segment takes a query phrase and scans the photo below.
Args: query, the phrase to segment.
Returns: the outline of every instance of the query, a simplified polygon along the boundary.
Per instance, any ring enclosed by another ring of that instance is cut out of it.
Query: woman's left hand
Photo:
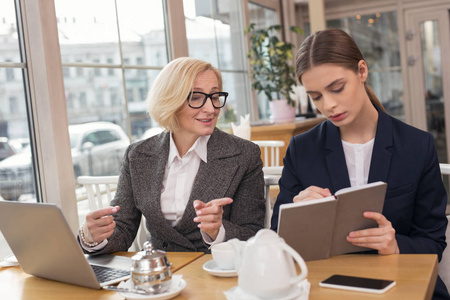
[[[195,200],[193,203],[197,216],[194,220],[194,222],[201,223],[197,225],[201,230],[207,234],[214,240],[216,239],[220,229],[222,225],[223,206],[231,203],[234,201],[230,198],[221,198],[212,200],[207,203],[205,203],[199,200]]]
[[[364,217],[369,218],[375,220],[378,224],[378,228],[373,228],[350,232],[346,239],[354,245],[363,247],[372,248],[378,250],[378,253],[382,255],[394,254],[398,254],[400,253],[397,242],[395,236],[395,230],[392,226],[391,222],[386,219],[382,214],[374,212],[364,212]]]

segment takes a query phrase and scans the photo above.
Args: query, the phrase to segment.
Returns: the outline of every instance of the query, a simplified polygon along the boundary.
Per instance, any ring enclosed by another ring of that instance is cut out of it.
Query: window
[[[402,77],[402,72],[400,60],[400,49],[397,22],[397,16],[396,12],[387,12],[363,15],[358,15],[335,20],[329,20],[326,27],[333,27],[343,29],[352,36],[360,49],[367,63],[370,70],[370,75],[368,81],[369,84],[389,114],[397,118],[404,120],[404,103],[402,97],[403,92]]]
[[[238,115],[244,115],[250,112],[250,102],[248,77],[246,67],[246,57],[244,44],[245,40],[244,29],[242,22],[243,18],[241,14],[241,1],[235,0],[225,0],[221,1],[201,0],[194,1],[184,0],[183,3],[184,7],[186,31],[189,51],[189,56],[198,58],[209,62],[216,67],[222,72],[224,88],[229,94],[226,105],[222,110],[221,117],[218,124],[221,128],[230,126],[230,122],[236,122]]]
[[[265,28],[271,25],[281,24],[280,23],[276,9],[269,8],[255,3],[249,2],[248,8],[249,10],[249,24],[253,23],[256,24],[256,28]],[[256,95],[257,100],[258,114],[260,119],[264,120],[269,119],[270,115],[269,101],[267,97],[264,93],[260,93]]]
[[[30,128],[33,128],[33,119],[27,112],[30,100],[28,87],[28,71],[22,42],[23,32],[18,11],[17,13],[14,1],[0,1],[0,10],[3,19],[0,25],[1,42],[0,55],[0,80],[1,84],[0,95],[0,140],[7,143],[7,148],[0,150],[0,200],[30,201],[32,202],[41,201],[40,193],[36,193],[36,182],[37,184],[35,153],[30,146],[24,147],[24,145],[30,145]],[[0,257],[8,256],[11,252],[0,232]]]
[[[55,6],[58,19],[58,29],[60,33],[60,43],[62,60],[65,71],[75,68],[86,70],[80,75],[75,78],[64,76],[65,89],[69,92],[83,93],[83,97],[75,98],[72,106],[79,109],[73,109],[68,106],[69,124],[75,124],[96,121],[106,121],[118,124],[127,132],[130,122],[131,140],[138,139],[144,130],[135,131],[135,123],[148,128],[153,125],[146,112],[145,99],[141,97],[140,89],[148,91],[150,84],[168,60],[163,4],[163,1],[121,0],[107,0],[72,2],[61,0],[55,0]],[[82,9],[84,3],[90,10]],[[76,56],[78,61],[73,61]]]

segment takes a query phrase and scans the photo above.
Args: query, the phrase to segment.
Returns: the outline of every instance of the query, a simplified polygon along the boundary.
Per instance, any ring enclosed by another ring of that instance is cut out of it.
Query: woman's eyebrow
[[[328,88],[329,88],[343,80],[344,80],[344,78],[340,78],[338,79],[337,79],[332,82],[325,87]]]
[[[339,78],[333,81],[324,88],[327,89],[338,83],[343,80],[345,79],[343,78]],[[318,93],[317,91],[313,91],[307,90],[306,93]]]

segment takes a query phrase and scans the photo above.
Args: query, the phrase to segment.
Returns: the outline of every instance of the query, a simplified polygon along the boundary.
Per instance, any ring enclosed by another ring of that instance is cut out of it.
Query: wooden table
[[[349,299],[406,299],[410,300],[417,299],[430,299],[435,285],[438,269],[437,255],[393,255],[389,256],[371,255],[357,255],[348,255],[338,256],[325,260],[306,262],[309,270],[308,279],[311,283],[310,300],[327,299]],[[211,259],[211,255],[205,255],[180,270],[177,274],[182,274],[187,283],[186,287],[179,296],[172,299],[226,299],[224,292],[237,285],[237,278],[222,278],[213,276],[203,270],[202,265]],[[337,273],[341,274],[376,278],[391,279],[397,281],[397,285],[385,294],[379,295],[323,288],[318,286],[319,281]],[[198,296],[201,290],[201,297]]]
[[[109,300],[123,300],[124,298],[117,293],[112,291],[102,290],[97,290],[49,280],[40,278],[24,273],[20,267],[10,267],[8,268],[0,268],[0,299],[16,300],[50,300],[54,299],[92,300],[102,299]],[[204,255],[202,252],[168,252],[167,256],[170,263],[171,261],[173,270],[179,270],[191,262]],[[120,252],[116,254],[130,257],[136,253],[130,252]]]
[[[392,255],[388,256],[370,255],[343,255],[324,260],[307,262],[309,272],[308,279],[311,284],[310,300],[327,299],[406,299],[410,300],[419,299],[431,299],[438,272],[438,263],[436,255]],[[0,299],[44,300],[61,299],[88,300],[92,299],[119,300],[124,299],[118,293],[104,290],[96,290],[34,277],[23,273],[20,267],[0,268]],[[224,278],[212,276],[202,269],[203,264],[212,259],[211,255],[204,255],[200,253],[169,253],[167,258],[172,262],[177,274],[181,274],[187,283],[186,288],[173,300],[188,299],[226,299],[223,292],[230,289],[238,284],[238,278]],[[335,273],[376,278],[394,279],[398,284],[385,294],[379,295],[330,289],[319,287],[318,282]],[[129,256],[133,255],[128,253],[120,253]]]

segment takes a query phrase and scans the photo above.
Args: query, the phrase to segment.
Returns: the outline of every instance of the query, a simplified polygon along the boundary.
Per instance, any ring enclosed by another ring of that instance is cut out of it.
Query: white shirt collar
[[[186,155],[191,152],[193,151],[199,156],[201,160],[207,163],[207,144],[209,140],[210,136],[211,135],[207,135],[205,136],[200,136],[195,142],[192,146],[187,152]],[[168,160],[168,167],[170,167],[176,157],[181,158],[179,154],[178,150],[173,139],[172,132],[170,132],[170,146]]]

